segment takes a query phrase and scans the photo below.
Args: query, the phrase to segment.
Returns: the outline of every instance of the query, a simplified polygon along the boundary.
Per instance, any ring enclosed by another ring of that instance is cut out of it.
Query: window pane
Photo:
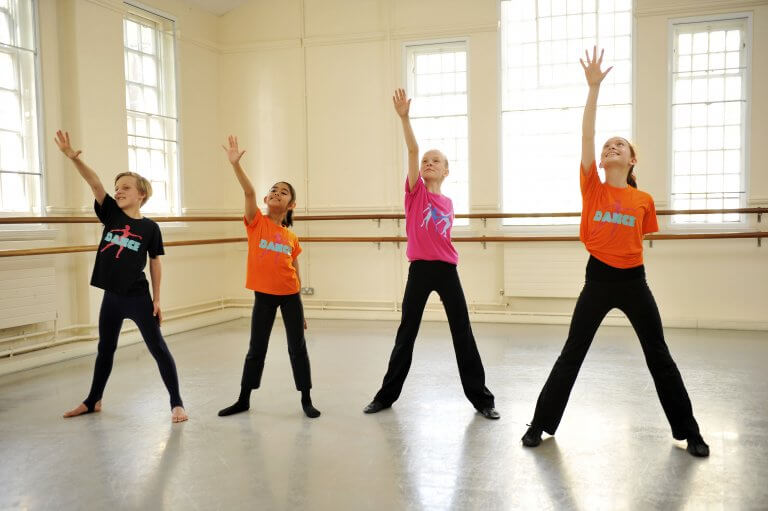
[[[0,186],[2,189],[2,201],[3,209],[11,211],[22,211],[26,209],[26,203],[25,198],[26,196],[23,176],[19,174],[0,174]]]
[[[11,21],[9,16],[5,13],[0,13],[0,43],[9,45],[13,45],[11,26]]]
[[[156,53],[155,44],[155,31],[150,28],[145,26],[141,26],[141,48],[142,52],[154,55]]]
[[[674,61],[672,111],[674,128],[672,142],[672,203],[677,204],[687,200],[692,208],[706,208],[739,207],[744,205],[744,172],[741,151],[744,130],[742,109],[747,105],[744,90],[745,69],[741,63],[746,61],[742,41],[746,26],[744,19],[695,23],[686,23],[673,26],[673,40],[678,57]],[[673,223],[720,223],[741,221],[740,214],[714,215],[675,215],[672,219]]]
[[[414,63],[408,79],[409,87],[413,96],[413,102],[410,113],[415,134],[422,151],[437,149],[444,153],[449,162],[450,173],[442,185],[443,193],[452,198],[455,214],[467,213],[469,209],[468,156],[466,50],[457,43],[413,46],[407,49],[409,62]],[[468,219],[456,219],[453,225],[468,225]]]
[[[138,24],[128,20],[125,20],[124,26],[125,36],[125,43],[126,47],[131,49],[138,50],[140,49],[139,40],[139,29]]]
[[[616,135],[631,138],[632,114],[632,30],[631,1],[583,0],[539,1],[531,17],[535,20],[534,32],[522,42],[514,33],[518,28],[512,15],[522,4],[516,0],[502,0],[502,143],[503,201],[505,211],[523,212],[578,211],[580,207],[580,196],[578,192],[578,166],[580,150],[581,122],[586,86],[579,59],[594,42],[595,35],[599,34],[599,45],[606,48],[606,59],[614,68],[601,87],[597,132],[597,137],[603,139]],[[504,220],[508,224],[530,223],[545,224],[578,222],[578,218]],[[547,155],[546,169],[542,169],[542,153]],[[680,93],[691,95],[690,83],[687,92],[681,88]]]
[[[0,170],[16,172],[25,171],[29,171],[25,164],[23,154],[23,141],[20,134],[8,132],[0,132]]]
[[[19,96],[13,92],[0,90],[0,128],[10,130],[19,131],[21,128],[21,113],[20,109]]]
[[[172,212],[177,206],[173,193],[178,164],[176,154],[177,120],[175,116],[175,101],[173,27],[173,22],[131,7],[130,19],[125,19],[126,100],[128,127],[128,155],[130,168],[148,178],[153,186],[153,196],[144,207],[145,211],[162,212]]]
[[[10,53],[0,52],[0,87],[8,89],[15,89],[17,84],[18,79],[15,74],[14,66],[14,60]]]

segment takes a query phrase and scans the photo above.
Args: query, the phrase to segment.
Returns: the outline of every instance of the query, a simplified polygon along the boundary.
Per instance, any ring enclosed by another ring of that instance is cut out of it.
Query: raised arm
[[[408,174],[409,188],[412,190],[418,178],[419,170],[419,150],[417,142],[411,126],[409,115],[409,109],[411,100],[407,98],[404,89],[397,89],[393,98],[393,102],[395,110],[402,122],[404,136],[408,151]]]
[[[72,149],[68,132],[63,132],[60,130],[56,132],[54,140],[61,152],[71,160],[82,177],[90,187],[98,204],[102,206],[106,192],[100,179],[93,169],[87,166],[79,157],[82,152],[80,149],[76,151]]]
[[[607,69],[603,72],[600,68],[603,58],[604,50],[601,50],[600,58],[597,58],[595,45],[591,60],[588,51],[585,50],[586,62],[580,58],[580,62],[584,70],[589,89],[588,95],[583,114],[582,137],[582,159],[581,157],[582,171],[586,174],[589,170],[591,165],[595,160],[595,125],[597,102],[598,95],[601,82],[612,68],[612,66]]]
[[[236,177],[244,192],[245,200],[245,217],[249,224],[256,215],[258,208],[255,190],[250,180],[239,162],[246,150],[240,151],[239,150],[237,137],[229,135],[228,140],[228,147],[222,145],[233,168]]]

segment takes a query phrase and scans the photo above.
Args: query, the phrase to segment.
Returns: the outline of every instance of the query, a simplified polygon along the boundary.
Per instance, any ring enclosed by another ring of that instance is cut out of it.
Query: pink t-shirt
[[[451,229],[454,218],[453,204],[450,198],[429,192],[424,183],[420,175],[411,191],[407,177],[405,183],[405,208],[407,243],[407,257],[409,261],[419,260],[436,261],[443,261],[454,265],[458,263],[458,254],[451,241]]]

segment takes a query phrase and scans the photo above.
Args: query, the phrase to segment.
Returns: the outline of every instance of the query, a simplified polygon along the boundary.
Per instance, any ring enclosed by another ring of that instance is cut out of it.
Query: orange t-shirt
[[[297,237],[294,233],[285,227],[276,224],[258,210],[250,225],[244,217],[247,233],[248,249],[246,288],[259,292],[277,295],[288,295],[297,293],[301,290],[297,273],[293,263],[302,250]]]
[[[594,160],[587,175],[580,168],[580,184],[583,202],[580,229],[580,238],[589,253],[604,263],[617,268],[632,268],[643,264],[643,247],[642,243],[644,234],[658,231],[655,206],[651,196],[630,186],[623,188],[612,187],[600,181]]]

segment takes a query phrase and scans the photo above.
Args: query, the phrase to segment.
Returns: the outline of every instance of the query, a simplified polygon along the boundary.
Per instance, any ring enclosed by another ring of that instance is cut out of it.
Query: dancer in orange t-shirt
[[[605,183],[600,181],[595,163],[594,132],[597,100],[600,84],[611,68],[601,71],[603,52],[598,59],[595,47],[591,58],[586,51],[586,63],[580,60],[590,89],[583,115],[583,128],[580,185],[583,201],[580,232],[580,238],[590,254],[586,272],[586,281],[575,307],[567,340],[539,396],[533,419],[521,442],[528,448],[540,445],[542,432],[554,435],[564,412],[570,393],[587,352],[602,320],[611,309],[617,308],[626,314],[638,336],[660,400],[675,439],[687,439],[687,451],[695,456],[704,457],[709,455],[709,448],[701,436],[683,380],[665,342],[659,311],[646,282],[642,256],[643,234],[658,231],[654,202],[650,195],[637,189],[634,168],[637,161],[635,150],[628,141],[620,137],[612,137],[604,143],[600,157],[600,167],[605,169]]]
[[[264,215],[258,208],[254,187],[239,162],[245,151],[239,151],[237,138],[229,136],[229,147],[223,146],[245,196],[245,210],[244,221],[247,233],[248,249],[246,287],[254,292],[255,299],[252,316],[250,346],[245,361],[241,382],[241,393],[236,403],[219,411],[218,416],[226,416],[249,410],[251,391],[260,386],[269,339],[278,307],[281,311],[286,330],[289,356],[296,388],[301,392],[301,405],[307,417],[315,418],[320,416],[320,412],[314,407],[310,397],[311,381],[310,365],[304,334],[306,328],[300,294],[301,284],[297,257],[302,251],[296,235],[287,228],[292,225],[292,215],[296,200],[295,189],[288,182],[279,182],[272,186],[264,201],[268,208],[268,214]]]

